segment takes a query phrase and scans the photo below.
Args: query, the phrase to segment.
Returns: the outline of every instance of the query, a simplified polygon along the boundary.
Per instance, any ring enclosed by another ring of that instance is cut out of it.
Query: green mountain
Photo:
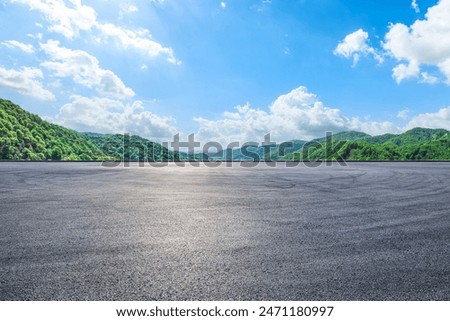
[[[350,141],[362,139],[367,139],[373,137],[363,132],[353,131],[343,131],[345,132],[341,132],[334,134],[332,134],[333,140],[338,141]],[[325,142],[327,138],[325,137],[320,137],[322,138],[318,138],[311,140],[313,141],[321,143]]]
[[[331,144],[326,144],[325,138],[307,143],[303,148],[293,153],[286,155],[282,160],[337,160],[341,159],[350,160],[450,160],[450,132],[443,129],[415,128],[399,135],[387,134],[373,137],[368,135],[355,139],[342,140],[343,135],[333,135]]]
[[[187,159],[184,155],[170,150],[162,145],[136,135],[130,136],[129,135],[113,134],[82,133],[83,138],[92,143],[106,155],[115,160],[122,160],[122,154],[124,158],[133,161],[161,161],[165,160],[176,161]]]
[[[44,121],[38,116],[25,111],[19,106],[7,100],[0,99],[0,159],[9,160],[121,160],[123,154],[127,160],[183,160],[180,155],[158,144],[138,136],[116,135],[105,135],[93,133],[81,133]]]
[[[75,131],[44,121],[38,116],[27,112],[18,106],[7,100],[0,99],[0,159],[21,160],[45,160],[49,159],[60,160],[98,160],[106,158],[104,153],[91,142]]]
[[[275,161],[286,154],[291,153],[303,147],[306,141],[300,140],[293,140],[285,142],[281,144],[276,144],[264,147],[260,146],[256,146],[250,145],[243,148],[225,149],[216,153],[211,153],[207,155],[203,155],[205,159],[213,160],[230,161],[261,160],[266,160],[264,159]],[[201,158],[199,153],[196,158]]]

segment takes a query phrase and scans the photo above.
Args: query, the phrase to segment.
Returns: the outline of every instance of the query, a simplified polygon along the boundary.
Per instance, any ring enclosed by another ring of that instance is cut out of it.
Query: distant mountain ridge
[[[132,136],[117,134],[80,133],[45,121],[38,116],[30,113],[8,100],[0,99],[0,159],[7,160],[118,160],[170,161],[201,160],[237,161],[246,160],[271,161],[301,160],[450,160],[450,132],[444,129],[415,128],[401,134],[388,134],[372,136],[362,132],[352,131],[342,132],[332,135],[331,139],[326,137],[317,138],[308,142],[303,140],[293,140],[270,146],[251,146],[244,148],[231,149],[208,154],[198,153],[192,155],[182,152],[173,151],[162,145],[136,135]]]
[[[144,161],[161,161],[165,160],[172,161],[180,161],[185,159],[185,156],[180,153],[170,150],[162,145],[136,135],[109,134],[87,133],[81,133],[80,135],[91,142],[107,156],[115,160],[119,160],[123,159],[135,161],[139,160]]]
[[[319,142],[319,145],[315,145],[310,142],[305,144],[303,148],[292,153],[286,155],[280,160],[362,160],[366,161],[373,160],[450,160],[450,132],[444,129],[415,128],[398,135],[392,134],[386,134],[378,136],[372,136],[362,133],[356,135],[350,132],[333,135],[331,145],[326,146],[326,137],[319,140],[312,140]]]

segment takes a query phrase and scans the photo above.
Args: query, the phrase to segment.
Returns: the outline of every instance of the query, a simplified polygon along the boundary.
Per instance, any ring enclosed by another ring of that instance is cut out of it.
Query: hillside
[[[7,100],[0,99],[0,159],[19,160],[45,160],[49,159],[60,160],[95,160],[104,159],[105,155],[91,142],[75,131],[44,121],[38,116],[27,112],[18,106]]]
[[[83,138],[92,143],[106,155],[116,160],[121,160],[123,155],[125,159],[133,161],[142,160],[146,161],[179,160],[183,160],[185,157],[164,147],[160,144],[151,141],[135,135],[131,136],[118,134],[110,134],[82,133]]]
[[[272,160],[277,160],[281,157],[287,154],[295,151],[302,148],[306,141],[300,140],[293,140],[285,142],[281,144],[274,145],[270,145],[270,148],[266,147],[252,145],[245,147],[245,152],[242,148],[226,149],[215,153],[213,152],[205,157],[211,159],[209,160],[235,161],[256,160],[254,159],[265,160],[263,159]],[[199,154],[196,158],[200,158]],[[270,150],[270,152],[266,151]]]
[[[349,139],[343,140],[341,136],[333,135],[333,147],[327,151],[324,143],[325,139],[321,140],[319,145],[312,142],[307,143],[304,148],[292,153],[286,155],[282,160],[297,160],[301,159],[310,160],[335,160],[341,157],[346,160],[450,160],[450,132],[443,129],[415,128],[398,135],[388,134],[372,137],[368,135],[354,140]]]
[[[44,121],[38,116],[25,111],[19,106],[7,100],[0,99],[0,159],[7,160],[102,160],[108,159],[121,160],[125,148],[125,159],[134,160],[142,159],[149,160],[176,160],[183,159],[179,155],[158,144],[138,136],[127,136],[124,143],[124,135],[105,135],[93,133],[81,133]]]

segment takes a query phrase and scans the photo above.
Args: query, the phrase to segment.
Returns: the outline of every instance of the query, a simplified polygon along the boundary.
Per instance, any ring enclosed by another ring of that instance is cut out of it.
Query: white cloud
[[[30,54],[34,53],[34,48],[31,44],[27,44],[14,40],[8,40],[1,43],[4,46],[8,48],[15,49],[17,48],[18,49],[28,54]]]
[[[43,36],[43,34],[41,33],[34,34],[28,33],[27,36],[28,37],[32,39],[35,39],[42,40]]]
[[[139,30],[128,29],[111,23],[103,23],[97,20],[97,13],[92,7],[81,4],[81,0],[68,0],[69,6],[62,0],[10,0],[11,2],[25,4],[32,10],[36,10],[42,13],[47,21],[50,23],[49,30],[61,34],[67,38],[72,39],[78,36],[80,31],[98,32],[100,37],[115,40],[123,49],[133,48],[143,53],[152,58],[161,55],[165,56],[170,63],[177,64],[181,63],[175,57],[172,49],[163,46],[151,38],[149,31],[145,29]],[[131,6],[127,9],[136,10],[136,6]]]
[[[220,4],[221,8],[224,9],[226,8],[227,4],[226,3],[222,1]]]
[[[70,39],[75,37],[80,30],[90,30],[96,23],[96,11],[91,7],[81,4],[81,0],[69,0],[70,6],[67,6],[63,0],[10,0],[11,2],[25,4],[32,10],[40,11],[51,24],[49,30],[59,33]]]
[[[224,144],[234,141],[244,142],[251,141],[261,142],[264,135],[270,132],[272,138],[278,142],[293,139],[310,139],[324,136],[327,131],[331,131],[335,133],[347,130],[360,130],[372,134],[381,134],[389,132],[398,132],[399,128],[390,122],[375,122],[363,121],[357,118],[349,118],[344,116],[339,109],[327,107],[313,94],[308,91],[306,87],[301,86],[293,90],[289,94],[279,96],[273,103],[267,111],[252,107],[248,104],[236,107],[234,112],[225,112],[219,120],[210,120],[199,117],[194,119],[200,126],[197,136],[202,141],[214,140]]]
[[[403,120],[407,119],[409,115],[410,111],[408,108],[406,108],[402,110],[398,112],[398,113],[396,117]]]
[[[138,31],[122,28],[110,23],[105,24],[99,24],[98,27],[103,37],[111,38],[117,41],[117,42],[123,49],[132,48],[138,50],[153,58],[162,54],[166,56],[168,61],[174,64],[180,64],[181,62],[175,58],[173,51],[171,48],[164,47],[160,44],[152,40],[151,39],[148,30],[144,29]]]
[[[393,77],[399,82],[405,79],[412,78],[418,78],[421,71],[421,65],[437,66],[446,79],[446,81],[450,86],[450,0],[441,0],[434,6],[429,8],[426,14],[424,20],[416,20],[411,26],[407,26],[401,23],[392,24],[384,40],[383,47],[387,53],[400,62],[393,70]]]
[[[399,83],[405,79],[416,77],[418,77],[418,74],[420,70],[417,61],[412,60],[407,64],[400,64],[393,68],[393,78],[397,81],[395,82]]]
[[[414,10],[416,13],[420,13],[420,9],[416,0],[412,0],[411,6]]]
[[[75,95],[70,97],[71,102],[63,105],[60,109],[59,113],[54,117],[46,117],[47,120],[69,128],[83,132],[114,133],[123,133],[127,132],[154,140],[166,140],[173,139],[173,135],[177,133],[175,126],[175,122],[172,118],[159,116],[149,111],[145,110],[141,101],[136,101],[131,104],[124,104],[123,102],[106,98],[91,98]]]
[[[368,45],[369,37],[367,32],[361,29],[358,30],[347,35],[338,45],[333,52],[335,55],[340,56],[347,58],[353,58],[353,65],[356,65],[358,62],[361,54],[366,56],[370,54],[380,63],[384,60],[375,50],[375,49]]]
[[[43,74],[41,70],[37,68],[22,67],[20,70],[6,69],[0,67],[0,87],[11,89],[15,90],[23,95],[29,96],[43,100],[55,100],[55,95],[48,90],[44,88],[42,83],[38,79],[43,79]]]
[[[356,117],[350,119],[348,126],[348,130],[360,131],[372,135],[381,135],[387,133],[400,133],[401,129],[393,123],[389,121],[383,121],[381,122],[365,120],[363,121]]]
[[[421,82],[424,83],[430,84],[434,84],[438,83],[439,79],[436,77],[431,75],[426,72],[422,72],[421,75]]]
[[[438,111],[434,113],[424,113],[416,116],[405,126],[405,130],[417,127],[432,128],[441,128],[445,129],[450,130],[450,107],[442,108]]]
[[[111,71],[100,68],[98,59],[82,50],[72,50],[67,48],[61,47],[57,41],[50,40],[46,43],[41,44],[41,48],[51,58],[40,65],[52,71],[56,77],[64,78],[69,76],[76,83],[89,88],[95,88],[100,94],[112,97],[123,98],[134,96],[133,90],[125,86],[121,79]]]

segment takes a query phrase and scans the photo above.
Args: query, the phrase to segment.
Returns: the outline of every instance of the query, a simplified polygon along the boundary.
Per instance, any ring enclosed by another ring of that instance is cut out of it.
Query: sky
[[[395,1],[329,0],[134,0],[111,1],[100,0],[0,0],[0,97],[14,102],[49,121],[82,132],[135,134],[157,141],[171,141],[175,134],[185,137],[193,132],[201,142],[261,141],[267,132],[277,142],[293,139],[310,139],[324,136],[326,131],[359,130],[370,134],[399,133],[415,127],[444,128],[450,130],[450,0],[399,0]]]

